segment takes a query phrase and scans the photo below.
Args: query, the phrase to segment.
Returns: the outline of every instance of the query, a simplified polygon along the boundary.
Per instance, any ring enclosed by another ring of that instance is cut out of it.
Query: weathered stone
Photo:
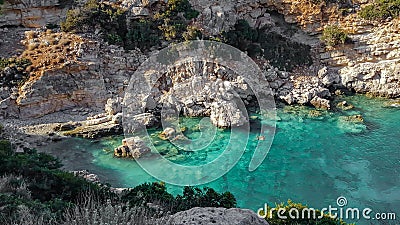
[[[117,99],[111,99],[111,98],[107,100],[107,102],[105,106],[105,111],[108,115],[112,115],[111,116],[116,114],[122,112],[122,103],[123,99],[119,97],[115,98]]]
[[[321,109],[330,109],[330,101],[326,99],[321,98],[317,96],[316,96],[309,102],[315,107]]]
[[[117,147],[114,151],[114,155],[117,157],[128,157],[139,158],[145,154],[150,153],[151,151],[149,147],[147,147],[146,143],[139,137],[132,137],[130,138],[124,139],[122,142],[122,146]]]
[[[243,113],[234,101],[219,101],[211,104],[211,113],[210,117],[211,121],[215,126],[224,128],[231,127],[238,127],[244,125],[248,121],[247,119],[243,114]]]
[[[345,101],[341,101],[343,102],[339,102],[337,105],[337,108],[339,108],[343,110],[349,110],[354,108],[354,106]]]
[[[253,211],[246,209],[240,209],[234,208],[230,209],[220,208],[213,208],[209,207],[205,208],[196,207],[182,212],[179,212],[171,216],[166,224],[177,225],[198,225],[202,224],[207,225],[215,224],[222,225],[268,225],[265,219],[259,218]]]

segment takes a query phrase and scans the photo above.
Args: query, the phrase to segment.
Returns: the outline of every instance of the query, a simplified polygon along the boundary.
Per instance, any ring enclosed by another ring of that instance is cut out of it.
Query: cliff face
[[[352,6],[341,10],[337,4],[326,4],[324,0],[317,4],[302,0],[293,1],[287,0],[249,0],[235,1],[231,0],[213,1],[189,0],[194,8],[201,13],[193,23],[209,35],[216,35],[232,29],[239,19],[245,19],[253,29],[268,27],[268,31],[276,32],[289,40],[310,46],[313,53],[313,65],[294,72],[280,71],[269,66],[266,60],[257,60],[257,62],[268,74],[267,78],[277,98],[289,104],[312,104],[324,108],[330,108],[329,98],[332,94],[329,90],[345,88],[361,93],[367,93],[375,96],[400,97],[399,73],[400,19],[379,23],[372,23],[359,18],[355,12],[369,1],[354,1]],[[22,117],[34,117],[76,106],[95,107],[102,107],[108,98],[122,96],[131,76],[139,65],[146,57],[138,51],[126,51],[121,48],[99,41],[96,35],[72,38],[66,41],[54,34],[46,34],[44,38],[28,36],[25,42],[26,49],[37,48],[36,56],[23,55],[35,61],[32,72],[36,75],[17,91],[13,90],[13,97],[5,103],[14,115],[19,110]],[[54,0],[40,1],[9,1],[5,3],[0,21],[0,26],[14,26],[37,27],[50,23],[58,23],[66,14],[65,1]],[[337,24],[349,33],[352,42],[332,48],[325,47],[318,38],[327,24]],[[139,12],[140,16],[151,14],[151,6],[158,1],[141,1],[123,0],[120,5],[126,8],[133,5],[132,13]],[[59,59],[58,63],[46,65],[54,59]],[[59,42],[66,42],[66,45],[57,47]],[[50,52],[58,52],[58,55],[46,54]],[[39,55],[49,55],[44,58]],[[26,50],[24,54],[30,53]]]
[[[191,0],[192,4],[202,13],[198,19],[208,33],[214,34],[231,29],[238,19],[245,19],[252,27],[257,28],[267,25],[278,31],[292,40],[310,45],[316,54],[313,67],[303,74],[317,78],[320,87],[325,88],[333,87],[337,88],[342,87],[351,89],[359,93],[368,93],[375,96],[394,97],[400,97],[399,72],[399,64],[400,56],[398,48],[400,43],[399,28],[399,19],[395,19],[391,22],[373,23],[363,20],[357,16],[355,11],[370,1],[354,1],[352,5],[342,9],[336,4],[328,4],[323,1],[317,4],[302,0],[280,0],[232,1],[228,0],[220,1],[203,1]],[[297,97],[300,92],[304,92],[304,87],[297,91],[295,86],[305,86],[301,83],[315,83],[312,78],[307,79],[301,78],[283,79],[279,76],[275,79],[269,79],[271,85],[283,99],[288,99],[287,103],[307,103],[311,98]],[[343,45],[333,48],[324,48],[319,41],[319,36],[324,27],[330,24],[337,24],[347,31],[353,43]],[[296,24],[300,29],[295,30],[293,35],[287,35],[284,29],[292,24]],[[279,21],[274,15],[274,11],[283,15],[284,21]]]
[[[354,43],[338,47],[334,49],[322,49],[319,57],[322,63],[328,66],[333,73],[333,76],[338,76],[342,85],[359,93],[367,93],[375,96],[392,97],[390,98],[400,97],[400,36],[399,31],[400,27],[400,23],[399,19],[395,19],[390,22],[379,24],[369,24],[364,21],[357,21],[364,26],[354,26],[350,23],[344,23],[343,27],[353,33],[349,36]]]
[[[15,112],[10,116],[21,117],[37,117],[58,111],[75,107],[94,107],[102,109],[108,98],[115,96],[123,96],[124,92],[124,88],[128,83],[130,77],[136,69],[139,64],[146,58],[137,51],[130,51],[126,52],[122,49],[116,46],[110,46],[100,41],[94,41],[80,36],[63,33],[39,32],[27,32],[27,38],[24,42],[27,48],[22,55],[32,61],[32,65],[28,69],[33,74],[27,82],[19,88],[18,93],[14,93],[15,104],[19,108],[19,112],[16,116]]]
[[[67,6],[63,3],[69,2],[64,0],[43,0],[39,1],[35,0],[5,0],[2,9],[2,16],[0,16],[0,27],[9,26],[21,26],[28,27],[32,28],[41,27],[47,24],[57,24],[65,18],[67,8],[64,7]]]

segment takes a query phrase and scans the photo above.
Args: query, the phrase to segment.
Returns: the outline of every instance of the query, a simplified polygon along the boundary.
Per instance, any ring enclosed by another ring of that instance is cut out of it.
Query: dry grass
[[[85,41],[80,36],[63,32],[59,33],[54,33],[50,29],[44,32],[40,32],[30,31],[26,32],[26,39],[22,42],[26,46],[26,50],[22,53],[21,57],[28,59],[33,63],[27,70],[32,73],[30,80],[35,80],[39,78],[43,72],[43,71],[61,68],[63,67],[65,62],[76,62],[77,57],[76,50],[74,47],[77,44],[83,43]]]
[[[98,224],[121,225],[119,224],[141,225],[166,224],[166,219],[154,217],[154,212],[147,208],[139,207],[132,208],[125,204],[120,203],[116,204],[112,204],[110,200],[105,203],[102,203],[96,199],[93,195],[88,194],[83,197],[82,202],[74,207],[69,209],[64,215],[64,221],[59,224],[68,225],[79,225],[84,224],[91,225]]]
[[[27,185],[25,181],[21,176],[9,175],[5,175],[1,177],[0,178],[0,193],[10,195],[19,196],[30,199],[29,198],[31,197],[31,192],[27,189]]]

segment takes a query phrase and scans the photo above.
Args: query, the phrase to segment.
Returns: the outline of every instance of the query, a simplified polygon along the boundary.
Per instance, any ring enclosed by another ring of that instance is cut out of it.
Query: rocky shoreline
[[[23,11],[34,9],[38,12],[47,8],[55,7],[54,13],[68,9],[60,7],[59,1],[46,1],[38,4],[16,5],[5,5],[5,20],[0,22],[0,28],[5,34],[10,33],[12,38],[3,37],[2,43],[20,48],[22,55],[30,57],[35,63],[29,67],[34,75],[20,87],[0,87],[0,115],[6,129],[19,138],[14,138],[21,150],[24,146],[24,137],[31,146],[43,145],[46,141],[58,140],[66,136],[93,138],[116,134],[123,134],[122,121],[122,100],[130,79],[140,64],[147,59],[149,55],[137,49],[127,51],[120,47],[106,43],[94,34],[70,34],[46,29],[28,30],[33,27],[42,27],[47,22],[59,23],[64,18],[50,14],[37,20],[28,22],[29,18]],[[299,17],[303,12],[308,12],[309,6],[301,5],[291,11],[287,10],[291,3],[257,1],[250,3],[246,1],[233,5],[225,0],[217,4],[213,1],[199,2],[192,0],[191,3],[200,14],[195,23],[211,34],[217,34],[222,30],[232,29],[238,20],[245,19],[253,30],[265,26],[289,40],[310,46],[313,54],[313,65],[293,71],[284,71],[272,66],[266,59],[258,58],[254,60],[264,72],[278,103],[307,105],[324,110],[349,107],[332,105],[334,98],[344,92],[360,93],[397,99],[400,95],[400,73],[398,47],[400,40],[398,33],[399,19],[374,25],[351,14],[339,17],[335,16],[337,9],[334,4],[313,12],[309,18]],[[196,64],[189,64],[178,67],[164,75],[159,81],[151,99],[147,101],[147,114],[138,115],[138,122],[148,127],[159,126],[161,108],[167,108],[185,116],[209,117],[215,126],[226,128],[243,125],[248,119],[240,110],[235,102],[242,101],[246,107],[256,111],[254,94],[246,90],[246,83],[229,69],[218,65],[203,65],[207,70],[202,69]],[[334,47],[323,46],[317,37],[324,25],[336,19],[346,29],[353,26],[350,36],[353,43]],[[140,15],[145,17],[149,15],[151,4],[124,0],[120,7],[136,6],[131,17]],[[16,76],[11,67],[5,69],[4,76]],[[26,28],[1,28],[9,25],[22,25]],[[198,67],[197,76],[192,76],[191,67]],[[268,10],[271,7],[275,7],[282,17]],[[15,38],[25,32],[25,39]],[[51,62],[51,58],[58,58],[61,62]],[[15,9],[21,10],[22,14],[15,15]],[[42,52],[48,52],[48,57],[41,57]],[[10,19],[21,15],[23,20]],[[323,14],[329,21],[321,20]],[[288,28],[293,29],[292,34],[288,34]],[[5,44],[0,44],[1,49],[6,48]]]

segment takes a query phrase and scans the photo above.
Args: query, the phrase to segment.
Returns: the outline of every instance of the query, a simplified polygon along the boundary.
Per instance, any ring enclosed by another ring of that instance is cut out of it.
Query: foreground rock
[[[186,211],[175,213],[177,214],[172,215],[170,219],[166,224],[177,225],[212,225],[216,224],[221,225],[269,225],[266,221],[258,217],[253,211],[246,209],[240,209],[234,208],[230,209],[222,208],[203,208],[197,207]]]
[[[151,152],[151,150],[150,149],[140,137],[133,137],[131,138],[127,138],[122,141],[122,145],[115,149],[114,152],[114,156],[119,157],[129,158],[131,157],[136,159],[139,158],[144,155]]]

